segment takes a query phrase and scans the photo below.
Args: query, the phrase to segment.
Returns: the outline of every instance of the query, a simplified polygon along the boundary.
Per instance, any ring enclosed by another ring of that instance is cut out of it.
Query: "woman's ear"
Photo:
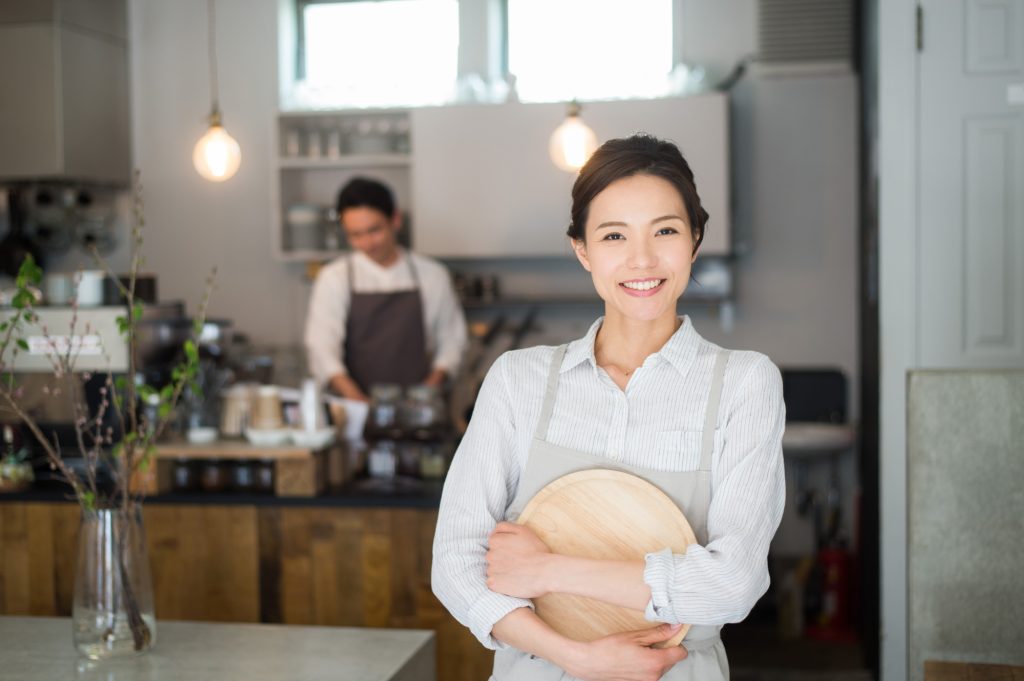
[[[577,239],[570,237],[570,243],[577,258],[586,271],[591,272],[591,267],[587,256],[585,243],[583,239]]]

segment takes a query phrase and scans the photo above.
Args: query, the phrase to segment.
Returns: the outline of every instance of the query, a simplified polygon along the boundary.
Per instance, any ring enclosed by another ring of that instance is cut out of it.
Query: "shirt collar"
[[[645,363],[662,359],[668,362],[681,374],[685,373],[696,355],[700,338],[687,315],[681,317],[682,324],[659,351],[651,355]],[[600,317],[591,326],[585,336],[569,343],[560,370],[560,374],[574,368],[585,361],[589,361],[592,367],[596,369],[597,365],[594,350],[596,337],[605,317]]]
[[[381,273],[388,273],[396,271],[406,262],[407,254],[405,249],[401,246],[397,246],[398,258],[390,265],[385,267],[380,265],[367,255],[361,251],[353,249],[353,256],[361,261],[362,265],[371,270]]]

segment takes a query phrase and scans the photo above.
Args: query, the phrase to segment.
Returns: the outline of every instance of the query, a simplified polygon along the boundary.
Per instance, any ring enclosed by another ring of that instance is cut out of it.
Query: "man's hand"
[[[442,369],[433,369],[423,381],[423,384],[428,386],[439,387],[443,386],[447,377],[447,373]]]
[[[685,658],[688,654],[685,648],[678,646],[656,649],[649,646],[669,639],[677,634],[681,625],[663,624],[654,628],[611,635],[591,642],[572,646],[564,659],[555,662],[571,675],[587,681],[657,681],[673,666]]]
[[[548,548],[530,528],[518,524],[509,522],[500,522],[489,537],[489,549],[486,555],[487,568],[487,585],[492,591],[519,598],[535,598],[543,595],[549,591],[546,576],[553,555]]]
[[[346,374],[339,373],[330,378],[330,385],[334,392],[345,398],[365,402],[369,402],[369,398],[352,378]]]

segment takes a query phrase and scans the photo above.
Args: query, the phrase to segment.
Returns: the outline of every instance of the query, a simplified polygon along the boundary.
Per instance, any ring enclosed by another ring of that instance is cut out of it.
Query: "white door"
[[[1024,0],[922,0],[923,32],[919,63],[919,275],[920,307],[918,311],[920,364],[924,367],[956,367],[975,368],[1024,366]]]

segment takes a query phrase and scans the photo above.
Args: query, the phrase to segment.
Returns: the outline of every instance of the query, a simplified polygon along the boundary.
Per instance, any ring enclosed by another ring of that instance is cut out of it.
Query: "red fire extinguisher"
[[[850,575],[852,558],[850,553],[843,548],[827,547],[819,551],[817,557],[817,566],[821,581],[820,604],[819,612],[806,632],[809,637],[826,640],[848,641],[857,638],[851,626],[850,607],[851,590]]]

